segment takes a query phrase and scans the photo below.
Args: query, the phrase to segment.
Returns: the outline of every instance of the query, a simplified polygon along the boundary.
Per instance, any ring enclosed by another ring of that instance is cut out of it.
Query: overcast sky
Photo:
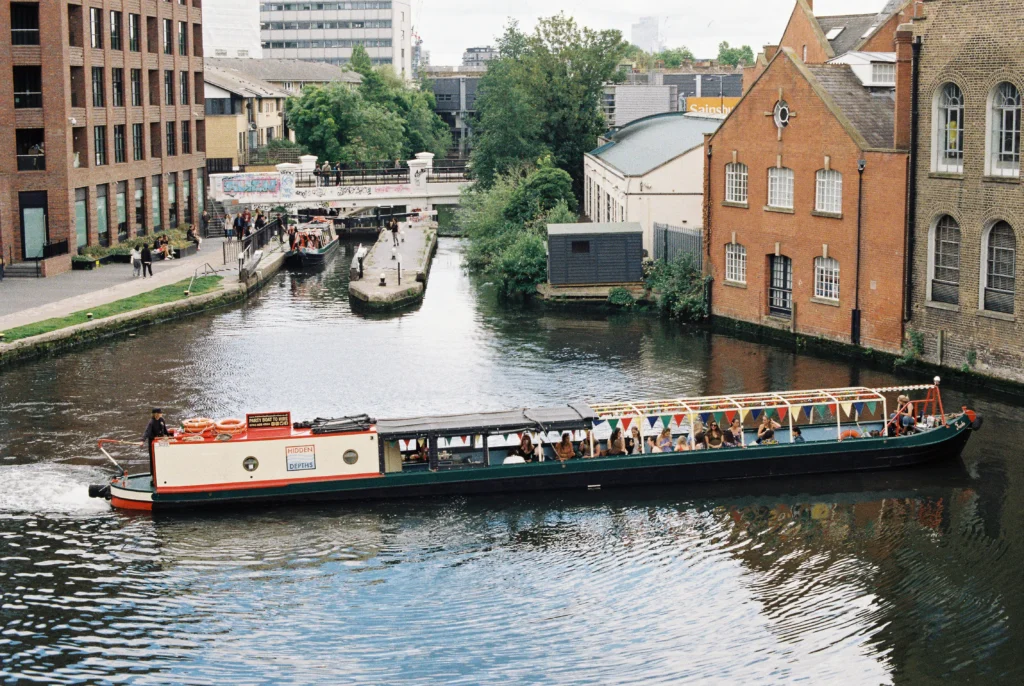
[[[796,0],[596,0],[411,0],[414,22],[434,65],[460,64],[464,48],[492,44],[510,16],[517,19],[523,28],[532,29],[538,17],[550,16],[562,11],[574,17],[578,23],[597,29],[619,29],[626,40],[630,40],[630,27],[642,16],[659,16],[662,22],[662,38],[667,47],[687,46],[699,57],[717,57],[717,46],[724,39],[732,45],[750,44],[756,55],[761,45],[778,42]],[[878,12],[885,4],[885,0],[815,0],[815,13],[821,15]]]

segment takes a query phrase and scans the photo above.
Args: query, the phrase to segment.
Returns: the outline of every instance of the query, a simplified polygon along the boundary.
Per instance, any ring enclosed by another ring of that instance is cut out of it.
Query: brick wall
[[[798,0],[779,44],[783,47],[789,47],[808,64],[820,64],[825,62],[831,57],[826,51],[823,45],[819,27],[812,13],[812,5],[803,0]],[[806,56],[804,59],[804,50],[806,46]]]
[[[973,363],[979,371],[1024,382],[1024,328],[1021,321],[1024,305],[1020,290],[1024,275],[1019,251],[1024,243],[1024,197],[1018,177],[994,178],[986,175],[987,112],[989,95],[998,83],[1008,80],[1024,93],[1024,53],[1020,48],[1021,31],[1006,29],[1024,23],[1024,4],[1016,0],[930,1],[924,3],[925,20],[914,21],[914,32],[922,41],[919,64],[919,139],[917,161],[917,208],[914,219],[912,314],[910,326],[923,335],[926,360],[958,368]],[[982,270],[986,256],[983,247],[984,234],[997,219],[1007,221],[1015,231],[1017,244],[1016,275],[1017,292],[1012,315],[989,312],[981,308]],[[933,173],[934,99],[939,88],[948,81],[961,87],[965,99],[963,171],[958,174]],[[959,304],[929,302],[929,232],[944,213],[956,220],[961,230]]]

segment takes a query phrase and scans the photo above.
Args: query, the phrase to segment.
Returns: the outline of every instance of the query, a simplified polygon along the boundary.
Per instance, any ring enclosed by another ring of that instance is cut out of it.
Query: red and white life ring
[[[228,418],[217,421],[215,425],[216,430],[220,433],[233,435],[242,433],[246,431],[246,422],[243,420],[235,418]]]
[[[198,417],[185,420],[182,423],[182,427],[186,433],[195,434],[201,434],[215,427],[215,423],[212,419],[203,417]]]

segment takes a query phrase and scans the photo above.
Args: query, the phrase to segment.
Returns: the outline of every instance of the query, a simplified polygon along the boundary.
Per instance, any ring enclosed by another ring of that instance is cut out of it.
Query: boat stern
[[[112,506],[119,509],[149,511],[153,510],[153,500],[154,490],[151,475],[147,473],[128,476],[113,477],[110,482],[105,488],[107,495],[93,497],[109,497]],[[93,495],[93,486],[90,486],[90,495]]]

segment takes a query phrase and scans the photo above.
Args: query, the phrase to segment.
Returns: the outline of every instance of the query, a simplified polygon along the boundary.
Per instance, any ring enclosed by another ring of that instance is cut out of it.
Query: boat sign
[[[290,428],[291,424],[290,412],[277,412],[271,413],[246,414],[246,421],[248,430],[276,428]]]
[[[292,446],[286,447],[286,451],[287,471],[316,470],[315,455],[315,446],[310,445],[304,446]]]

